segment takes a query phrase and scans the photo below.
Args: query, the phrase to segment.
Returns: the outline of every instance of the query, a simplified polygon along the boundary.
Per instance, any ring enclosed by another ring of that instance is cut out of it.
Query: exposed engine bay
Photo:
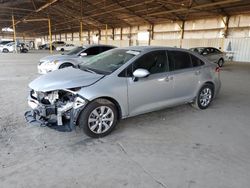
[[[34,123],[39,124],[42,126],[48,126],[54,124],[58,126],[62,126],[68,123],[68,131],[71,131],[76,124],[77,118],[81,110],[88,101],[77,95],[75,91],[77,89],[64,90],[60,90],[45,92],[40,92],[32,90],[30,92],[28,100],[28,103],[32,110],[25,113],[25,117],[28,123]]]

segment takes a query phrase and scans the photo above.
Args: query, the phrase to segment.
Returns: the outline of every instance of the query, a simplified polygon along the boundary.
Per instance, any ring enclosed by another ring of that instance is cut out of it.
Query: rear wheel
[[[117,123],[117,121],[118,115],[116,106],[110,101],[105,99],[97,99],[86,106],[86,107],[81,113],[79,119],[79,123],[80,127],[82,127],[84,132],[89,136],[95,138],[103,137],[109,134],[115,127]]]
[[[222,67],[224,64],[224,60],[222,59],[220,59],[217,64],[218,64],[219,67]]]
[[[201,89],[199,91],[197,96],[195,100],[192,104],[192,106],[193,106],[198,109],[206,109],[211,103],[213,99],[214,94],[214,90],[212,85],[210,84],[206,84],[204,85],[203,85]]]
[[[60,65],[59,68],[60,69],[68,67],[72,67],[74,65],[70,63],[64,63]]]
[[[4,53],[8,53],[9,51],[9,50],[5,48],[2,50]]]

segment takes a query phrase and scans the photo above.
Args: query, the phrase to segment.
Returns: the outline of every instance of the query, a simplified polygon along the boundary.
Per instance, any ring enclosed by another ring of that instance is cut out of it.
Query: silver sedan
[[[222,67],[224,65],[225,59],[225,54],[218,49],[217,48],[209,47],[198,47],[196,48],[191,48],[190,50],[194,52],[196,52],[208,59],[210,61],[214,63],[218,64],[219,67]]]
[[[28,102],[32,110],[26,113],[26,120],[32,123],[37,121],[45,125],[50,125],[52,121],[59,127],[67,125],[67,130],[71,130],[77,125],[83,128],[84,132],[91,137],[102,137],[110,133],[116,125],[119,119],[126,118],[153,111],[181,104],[188,103],[199,109],[206,109],[219,92],[221,83],[220,82],[219,69],[215,64],[211,63],[203,57],[196,53],[186,50],[174,48],[156,47],[129,47],[113,49],[98,55],[81,64],[76,68],[71,67],[59,70],[42,76],[36,79],[29,84],[31,90],[29,96]]]

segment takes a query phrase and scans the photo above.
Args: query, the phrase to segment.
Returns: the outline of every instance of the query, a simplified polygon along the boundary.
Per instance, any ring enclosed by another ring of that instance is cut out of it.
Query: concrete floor
[[[157,187],[180,188],[245,188],[250,187],[250,81],[250,64],[236,63],[227,63],[221,72],[222,88],[220,94],[208,110],[201,111],[194,109],[188,105],[181,106],[143,115],[121,121],[114,132],[110,135],[101,139],[92,139],[87,137],[79,129],[70,133],[63,133],[47,128],[30,126],[25,123],[23,115],[28,108],[26,101],[28,89],[28,83],[37,76],[36,64],[40,58],[46,55],[45,53],[32,53],[26,54],[0,54],[0,99],[1,103],[0,114],[0,187],[33,187],[82,187],[105,188],[132,187],[152,188]]]

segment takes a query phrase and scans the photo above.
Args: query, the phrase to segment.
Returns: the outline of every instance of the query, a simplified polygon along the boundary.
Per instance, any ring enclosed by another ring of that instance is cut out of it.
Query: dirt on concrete
[[[27,103],[28,83],[38,76],[36,67],[39,59],[48,54],[37,52],[33,52],[25,54],[0,54],[0,107],[0,187],[33,187],[77,187],[100,188],[135,187],[150,188],[157,187],[180,188],[243,188],[250,187],[250,96],[250,64],[244,63],[226,63],[221,72],[222,88],[218,97],[207,110],[197,110],[188,105],[184,105],[151,113],[120,121],[115,131],[110,135],[101,139],[92,139],[88,137],[78,128],[74,131],[69,133],[62,133],[46,127],[34,127],[27,124],[23,116],[24,112],[29,109]]]

